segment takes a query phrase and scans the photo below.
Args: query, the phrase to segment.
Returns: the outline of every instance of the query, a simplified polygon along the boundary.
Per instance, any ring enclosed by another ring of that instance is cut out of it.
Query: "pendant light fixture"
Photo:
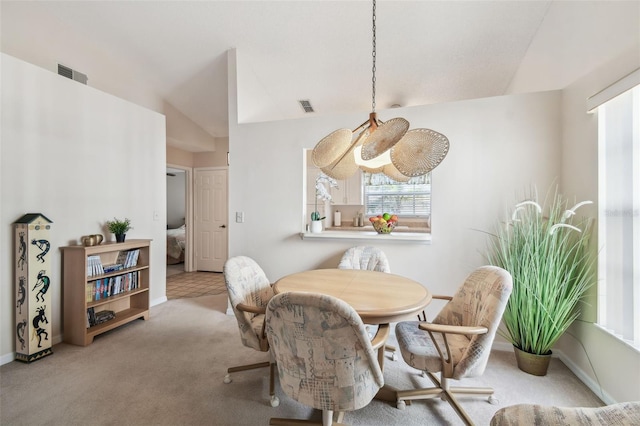
[[[372,41],[372,111],[367,120],[355,129],[338,129],[319,141],[312,153],[313,163],[327,175],[338,180],[348,179],[360,169],[372,173],[382,173],[394,180],[405,183],[412,177],[424,175],[434,169],[447,155],[449,148],[449,141],[444,135],[429,129],[417,129],[409,130],[409,122],[403,118],[393,118],[384,122],[378,119],[376,112],[376,0],[373,0],[372,27],[373,36]]]

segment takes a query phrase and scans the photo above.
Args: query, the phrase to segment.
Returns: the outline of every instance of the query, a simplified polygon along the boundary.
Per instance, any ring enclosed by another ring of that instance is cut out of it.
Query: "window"
[[[640,349],[640,85],[598,106],[599,148],[599,221],[598,236],[599,244],[598,267],[599,271],[598,290],[598,324],[633,346]]]
[[[363,189],[365,209],[366,215],[371,216],[387,212],[403,217],[408,218],[415,217],[426,218],[430,216],[431,198],[431,174],[411,178],[408,182],[404,183],[395,181],[381,173],[377,174],[365,173],[363,175]]]

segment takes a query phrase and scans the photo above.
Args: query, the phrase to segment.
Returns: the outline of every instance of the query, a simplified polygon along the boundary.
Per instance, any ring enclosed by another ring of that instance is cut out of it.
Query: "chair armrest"
[[[488,330],[486,327],[478,326],[459,326],[438,324],[426,323],[420,323],[418,327],[422,330],[450,334],[476,335],[488,333]]]
[[[384,345],[390,333],[390,329],[389,324],[380,324],[377,331],[375,336],[371,341],[372,346],[375,351]]]
[[[241,311],[246,312],[257,314],[265,314],[266,312],[266,307],[260,307],[248,305],[241,303],[239,303],[236,307],[237,309]]]
[[[451,301],[452,300],[452,296],[444,295],[432,295],[432,299],[443,300],[447,300]]]

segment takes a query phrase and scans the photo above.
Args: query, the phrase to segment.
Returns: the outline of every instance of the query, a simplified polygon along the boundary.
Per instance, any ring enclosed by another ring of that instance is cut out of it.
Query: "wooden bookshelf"
[[[145,239],[127,240],[122,243],[106,242],[96,246],[71,246],[61,247],[63,259],[63,315],[64,341],[75,345],[86,346],[92,343],[95,336],[140,318],[145,320],[149,319],[149,288],[150,240]],[[115,294],[101,297],[97,300],[88,300],[87,287],[94,285],[95,281],[136,274],[136,288],[125,289]],[[102,265],[113,265],[121,252],[132,250],[139,250],[137,262],[134,266],[107,273],[91,275],[88,256],[98,256]],[[108,310],[115,312],[115,317],[105,322],[88,327],[87,314],[89,308],[93,308],[95,312]]]

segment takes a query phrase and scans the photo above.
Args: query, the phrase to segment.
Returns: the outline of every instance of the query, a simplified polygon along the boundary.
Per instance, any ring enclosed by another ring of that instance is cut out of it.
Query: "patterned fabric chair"
[[[223,272],[230,303],[236,318],[242,343],[245,346],[263,352],[269,352],[269,346],[265,331],[265,312],[267,304],[274,294],[271,285],[264,272],[253,259],[243,256],[237,256],[227,260],[223,268]],[[223,383],[231,383],[230,373],[265,367],[270,367],[270,402],[273,407],[278,406],[279,401],[274,392],[275,365],[271,362],[260,363],[228,368]]]
[[[277,294],[269,303],[266,312],[266,331],[277,365],[281,386],[285,394],[303,404],[323,411],[323,425],[333,425],[333,414],[337,411],[337,421],[341,422],[345,411],[357,410],[369,404],[384,383],[383,376],[374,351],[375,347],[383,345],[384,339],[372,342],[367,335],[361,319],[352,307],[340,299],[325,295],[297,292]],[[298,424],[304,421],[272,418],[270,425]]]
[[[338,269],[355,269],[368,270],[391,273],[389,263],[385,253],[379,248],[372,246],[354,246],[345,251],[338,266]],[[387,344],[384,349],[392,354],[392,358],[394,361],[398,359],[396,352],[396,348]],[[369,325],[366,329],[369,330]]]
[[[396,325],[396,335],[403,358],[407,364],[426,373],[436,387],[421,389],[415,389],[398,392],[398,408],[405,408],[405,400],[421,399],[439,397],[447,399],[464,422],[469,425],[474,424],[459,404],[454,395],[489,395],[489,401],[494,403],[493,388],[455,388],[449,386],[449,379],[459,379],[482,375],[487,363],[493,341],[512,288],[512,278],[508,272],[495,266],[483,266],[471,273],[453,297],[439,296],[433,298],[449,300],[432,322],[401,322]],[[440,380],[433,374],[440,371]]]
[[[387,258],[384,252],[377,247],[369,246],[356,246],[350,248],[344,253],[338,266],[339,269],[358,269],[378,271],[389,273],[391,272]]]
[[[561,426],[623,426],[640,425],[640,401],[624,402],[601,407],[563,407],[545,406],[530,404],[519,404],[501,408],[495,413],[490,422],[490,426],[517,426],[521,425],[544,426],[548,425]]]

